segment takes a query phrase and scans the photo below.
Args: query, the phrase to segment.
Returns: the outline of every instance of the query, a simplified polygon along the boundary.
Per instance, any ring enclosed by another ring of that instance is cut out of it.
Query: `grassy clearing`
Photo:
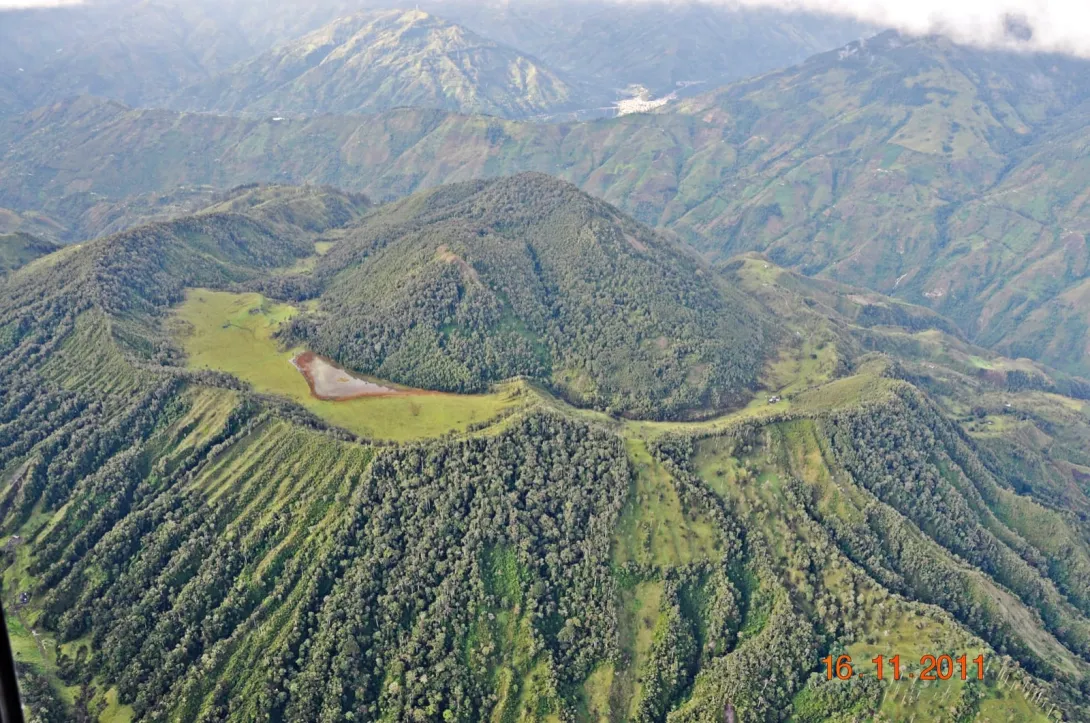
[[[282,269],[277,272],[282,275],[309,274],[314,271],[320,258],[326,254],[335,243],[327,241],[325,242],[316,242],[314,245],[315,254],[310,256],[299,259],[293,266]]]
[[[612,720],[632,720],[643,696],[643,673],[647,666],[655,630],[659,622],[661,602],[664,590],[663,583],[656,581],[641,582],[633,588],[622,593],[622,611],[619,631],[623,658],[628,664],[612,675],[609,697]],[[603,692],[597,691],[591,694],[600,700]]]
[[[608,723],[611,719],[610,696],[615,676],[615,669],[613,664],[607,663],[598,666],[588,678],[583,687],[582,706],[580,720],[584,720],[599,723]]]
[[[701,513],[685,513],[670,476],[649,453],[645,441],[627,439],[626,444],[630,459],[636,472],[628,503],[621,517],[614,542],[613,559],[619,566],[632,562],[652,565],[659,568],[712,559],[718,546],[717,534],[713,526]]]
[[[229,373],[251,384],[256,391],[285,397],[300,404],[332,424],[371,439],[403,441],[441,436],[449,432],[463,432],[468,426],[489,421],[520,402],[523,390],[520,384],[501,385],[495,393],[481,395],[421,394],[330,402],[313,399],[306,381],[290,362],[297,350],[282,350],[273,336],[278,327],[296,313],[295,307],[270,301],[255,293],[242,294],[196,289],[189,292],[185,301],[176,311],[172,328],[187,354],[189,367],[196,369],[213,369]]]
[[[110,688],[103,697],[106,706],[99,717],[100,723],[130,723],[136,715],[131,706],[121,704],[118,699],[118,692],[116,688]]]
[[[792,347],[782,350],[779,356],[768,365],[761,379],[762,387],[781,397],[789,397],[804,390],[829,381],[833,378],[838,358],[835,346],[827,343],[816,343],[811,339],[807,339],[798,347]]]
[[[812,489],[821,516],[859,520],[867,500],[864,494],[842,480],[828,463],[817,423],[809,418],[769,425],[760,443],[742,457],[733,457],[717,438],[700,441],[694,463],[697,473],[745,519],[745,527],[767,540],[779,578],[795,601],[814,618],[805,591],[819,589],[838,601],[854,631],[846,648],[821,653],[850,654],[856,672],[868,677],[875,674],[874,658],[885,655],[887,679],[890,675],[889,657],[900,655],[903,680],[886,682],[880,708],[884,720],[946,720],[967,690],[959,675],[948,681],[920,682],[922,655],[966,655],[969,660],[985,654],[986,674],[979,711],[988,711],[989,720],[1029,721],[1046,720],[1019,689],[998,684],[998,656],[943,611],[890,594],[867,576],[846,574],[855,566],[840,553],[808,578],[792,560],[793,550],[814,548],[824,543],[817,538],[822,534],[798,515],[784,494],[783,480],[793,476]],[[756,604],[741,633],[742,638],[760,631],[762,606]],[[806,692],[800,692],[795,701],[804,708]],[[1022,628],[1023,635],[1033,635],[1032,626]]]
[[[791,398],[783,397],[777,402],[770,401],[776,397],[767,392],[759,394],[743,409],[702,422],[665,422],[633,421],[625,424],[625,435],[643,439],[651,439],[666,433],[705,435],[728,429],[740,422],[786,416],[808,416],[850,407],[884,398],[901,382],[883,377],[884,362],[877,360],[861,367],[855,375],[815,386],[798,392],[791,392]],[[794,387],[797,382],[793,379],[788,385]]]
[[[31,665],[40,671],[51,671],[55,665],[47,656],[43,656],[38,642],[22,621],[19,616],[10,611],[9,605],[9,614],[7,618],[7,630],[12,650],[15,661]]]

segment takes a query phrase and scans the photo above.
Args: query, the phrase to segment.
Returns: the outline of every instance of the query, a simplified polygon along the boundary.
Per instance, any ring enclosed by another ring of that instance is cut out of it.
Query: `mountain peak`
[[[295,322],[291,338],[354,369],[412,386],[449,391],[482,391],[492,384],[518,375],[535,378],[573,402],[634,417],[673,417],[728,407],[746,397],[764,360],[763,320],[737,292],[717,284],[700,262],[650,229],[569,184],[539,173],[526,173],[513,177],[441,187],[376,210],[320,260],[315,275],[324,288],[320,310]]]
[[[363,12],[341,18],[300,38],[284,43],[181,94],[174,103],[185,108],[305,113],[349,113],[378,111],[403,106],[428,107],[462,112],[518,117],[570,110],[607,102],[527,55],[483,37],[462,26],[419,10],[389,10],[378,12]]]

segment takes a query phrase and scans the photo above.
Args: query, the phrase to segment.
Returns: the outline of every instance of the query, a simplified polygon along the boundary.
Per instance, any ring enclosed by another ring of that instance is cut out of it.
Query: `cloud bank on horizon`
[[[1090,0],[613,0],[617,2],[664,2],[668,4],[691,2],[753,8],[770,8],[788,11],[802,11],[853,18],[876,27],[889,27],[911,34],[942,34],[958,42],[987,47],[1002,47],[1069,54],[1090,58]],[[82,4],[85,0],[0,0],[0,10]],[[358,0],[361,7],[374,4],[366,0]],[[531,3],[537,0],[504,0]]]
[[[727,5],[822,13],[857,19],[873,26],[893,28],[914,35],[941,34],[961,43],[987,47],[999,47],[1070,54],[1090,58],[1090,0],[694,0],[701,2]]]
[[[82,4],[83,0],[0,0],[0,10],[23,9],[41,7],[51,7]]]

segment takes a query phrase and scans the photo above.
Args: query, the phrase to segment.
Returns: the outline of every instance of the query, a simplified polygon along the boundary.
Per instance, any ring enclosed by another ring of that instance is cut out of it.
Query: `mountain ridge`
[[[300,113],[351,113],[380,111],[400,106],[432,107],[467,113],[520,117],[574,110],[608,103],[608,94],[566,80],[532,58],[433,15],[417,10],[361,13],[339,19],[302,37],[278,46],[180,94],[171,104],[194,110]]]
[[[492,383],[519,376],[541,379],[578,404],[629,416],[658,417],[730,407],[748,395],[773,327],[731,289],[715,284],[710,271],[659,236],[570,185],[544,175],[530,173],[504,179],[442,187],[378,210],[345,234],[317,263],[313,276],[322,289],[317,314],[295,318],[285,335],[358,370],[412,386],[461,392],[480,391]]]
[[[1031,354],[1085,376],[1090,330],[1077,302],[1087,273],[1080,183],[1087,177],[1083,138],[1086,64],[1080,61],[975,51],[932,39],[906,39],[891,33],[682,103],[670,111],[589,123],[540,125],[405,109],[366,118],[336,117],[274,121],[190,115],[170,116],[190,137],[217,137],[217,163],[198,159],[205,151],[174,137],[167,158],[132,169],[161,131],[161,115],[81,101],[6,124],[8,186],[0,185],[0,206],[49,209],[69,186],[89,184],[115,197],[153,186],[204,184],[227,186],[278,176],[283,180],[347,185],[384,201],[445,182],[534,170],[557,175],[622,208],[643,222],[671,229],[713,257],[755,248],[792,267],[892,294],[950,315],[969,336],[1017,355]],[[46,159],[38,138],[56,132],[73,138],[60,163]],[[124,147],[130,138],[142,139],[125,158],[109,159],[104,141]],[[755,122],[775,131],[775,142],[753,130]],[[20,178],[35,178],[33,190],[19,183]],[[261,138],[262,156],[249,146]],[[108,159],[88,167],[86,157]],[[1052,345],[1055,328],[1064,339]]]

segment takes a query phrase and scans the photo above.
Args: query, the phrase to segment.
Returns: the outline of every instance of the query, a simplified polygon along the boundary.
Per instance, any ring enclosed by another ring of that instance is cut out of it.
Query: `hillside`
[[[736,160],[740,171],[701,201],[678,206],[661,221],[702,235],[705,247],[726,255],[754,247],[807,273],[836,278],[899,296],[950,315],[971,337],[989,345],[1026,335],[1018,328],[1043,306],[1077,286],[1085,275],[1083,239],[1077,219],[1083,202],[1076,188],[1084,154],[1072,142],[1085,136],[1086,66],[1070,59],[979,54],[940,42],[906,42],[890,34],[812,60],[802,66],[694,100],[680,111],[707,118],[717,115],[748,137],[750,127],[776,131],[765,140],[752,136]],[[1087,338],[1081,338],[1064,342],[1067,353],[1038,358],[1083,374]],[[1025,178],[1032,173],[1036,185],[1028,188]]]
[[[41,257],[57,251],[60,247],[53,243],[21,232],[7,234],[0,234],[0,278]]]
[[[609,331],[612,305],[586,305],[573,291],[596,275],[636,279],[656,319],[676,292],[640,272],[648,260],[665,269],[681,263],[667,241],[557,181],[533,176],[443,188],[367,214],[360,200],[317,189],[249,188],[200,214],[136,229],[61,252],[53,264],[18,270],[0,302],[2,531],[15,542],[5,547],[4,595],[32,709],[65,720],[88,708],[105,720],[367,719],[705,721],[730,705],[743,720],[862,718],[992,720],[1044,721],[1053,711],[1080,720],[1088,710],[1082,689],[1090,664],[1090,547],[1079,512],[1090,507],[1078,481],[1090,476],[1088,385],[971,347],[942,316],[862,290],[802,277],[753,255],[701,273],[731,294],[746,294],[784,326],[747,407],[706,421],[637,421],[572,407],[535,385],[522,385],[507,411],[397,444],[376,444],[344,427],[426,429],[432,405],[455,403],[457,397],[409,396],[405,407],[385,407],[390,398],[309,404],[293,395],[276,369],[297,373],[270,340],[296,316],[367,307],[370,280],[432,279],[437,267],[481,285],[465,289],[463,311],[491,289],[508,288],[510,309],[534,308],[537,292],[518,295],[534,278],[570,299],[562,307]],[[906,672],[919,677],[921,656],[984,656],[983,679],[877,682],[871,659],[900,654]],[[319,303],[273,301],[248,290],[258,286],[283,294],[308,277]],[[863,677],[829,682],[821,657],[850,654]],[[499,273],[533,250],[540,276]],[[624,334],[610,337],[603,357],[627,354]],[[708,315],[707,298],[689,291],[685,304]]]
[[[356,370],[412,386],[461,392],[480,391],[497,381],[521,375],[544,381],[578,404],[635,416],[674,416],[695,410],[723,409],[747,396],[761,363],[769,324],[736,291],[715,282],[709,271],[659,236],[571,186],[542,175],[528,174],[492,182],[456,185],[412,197],[371,214],[318,261],[314,274],[322,289],[317,313],[297,318],[287,336]]]
[[[932,308],[953,318],[970,339],[1015,355],[1030,355],[1073,373],[1086,374],[1087,326],[1080,306],[1086,274],[1084,215],[1086,63],[1068,59],[967,50],[937,39],[908,40],[889,34],[684,102],[670,112],[588,123],[539,125],[412,109],[392,111],[370,118],[328,117],[278,122],[132,110],[88,100],[64,104],[3,125],[5,182],[0,184],[0,206],[39,210],[62,223],[91,199],[77,200],[70,189],[93,188],[112,199],[182,185],[229,186],[268,179],[342,185],[384,200],[447,182],[534,170],[555,174],[616,205],[647,224],[669,228],[716,257],[754,249],[803,272],[866,287]],[[58,136],[69,141],[60,149],[51,141]]]
[[[579,84],[566,81],[538,61],[435,16],[417,10],[365,13],[339,19],[305,36],[273,48],[183,92],[171,104],[198,110],[212,110],[299,114],[373,112],[401,106],[432,108],[517,118],[609,104],[611,95],[600,90],[595,94]]]

